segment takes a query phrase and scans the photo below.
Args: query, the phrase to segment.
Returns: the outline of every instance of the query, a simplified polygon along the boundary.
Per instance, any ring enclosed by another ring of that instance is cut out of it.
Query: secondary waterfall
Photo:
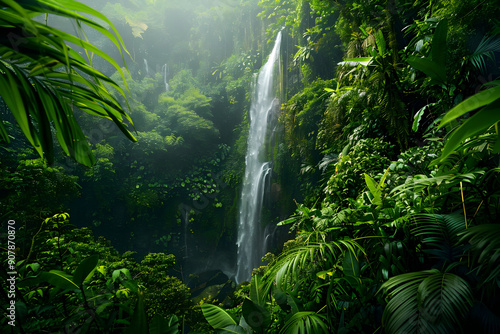
[[[260,266],[262,256],[266,253],[264,231],[261,221],[261,212],[265,191],[269,184],[272,167],[272,161],[266,161],[266,146],[273,132],[277,122],[277,110],[279,110],[279,102],[276,97],[273,82],[275,71],[279,71],[281,32],[279,32],[272,51],[266,63],[259,72],[253,93],[250,111],[250,123],[246,157],[246,165],[239,216],[237,244],[238,248],[236,282],[238,283],[250,279],[253,268]]]
[[[168,92],[169,90],[169,86],[167,81],[168,69],[168,65],[166,64],[164,64],[161,69],[162,70],[162,74],[165,86],[165,91]]]
[[[144,58],[144,63],[146,74],[147,75],[149,75],[149,69],[147,60]]]

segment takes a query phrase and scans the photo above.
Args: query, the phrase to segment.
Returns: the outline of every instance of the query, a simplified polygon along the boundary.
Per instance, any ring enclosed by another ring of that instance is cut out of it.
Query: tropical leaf
[[[404,192],[410,190],[416,193],[420,192],[424,189],[431,186],[436,187],[442,187],[443,190],[446,190],[461,183],[475,183],[478,178],[485,174],[485,170],[478,170],[469,173],[461,174],[448,174],[429,177],[422,175],[415,175],[413,179],[408,183],[403,184],[396,187],[391,190],[391,193],[397,196],[401,195]]]
[[[430,105],[425,105],[425,106],[418,110],[416,114],[414,116],[414,121],[412,125],[412,130],[415,132],[417,132],[420,124],[420,122],[425,111],[428,107]]]
[[[360,65],[361,65],[364,67],[368,66],[371,62],[373,58],[374,57],[357,57],[359,58],[354,58],[346,59],[343,61],[338,63],[339,66],[345,65],[350,67],[354,67]]]
[[[148,325],[145,307],[144,304],[144,297],[143,293],[139,292],[137,301],[135,309],[131,320],[130,325],[125,332],[128,334],[144,333],[148,333]]]
[[[459,243],[459,234],[467,228],[463,215],[456,213],[454,214],[421,214],[412,216],[410,220],[413,227],[412,230],[415,236],[421,237],[422,243],[428,247],[423,250],[438,259],[446,261],[453,261],[464,254],[464,250],[463,245]]]
[[[386,43],[382,30],[378,30],[375,34],[375,38],[379,55],[383,57],[386,52]]]
[[[326,333],[330,333],[328,327],[325,323],[325,317],[314,312],[306,311],[304,312],[298,312],[292,315],[289,320],[285,323],[284,327],[280,330],[279,334],[306,334],[313,333],[317,334]]]
[[[115,60],[84,39],[67,33],[33,20],[33,17],[45,14],[51,14],[75,20],[81,36],[85,36],[83,29],[84,24],[106,36],[118,49],[123,58],[123,41],[110,21],[99,12],[74,0],[24,0],[16,1],[0,0],[0,29],[6,38],[0,39],[0,91],[3,99],[19,125],[23,133],[40,156],[52,162],[54,153],[51,126],[53,124],[58,142],[65,153],[84,165],[90,166],[95,163],[95,159],[84,135],[75,119],[73,112],[74,106],[93,115],[97,115],[112,120],[130,140],[136,141],[128,127],[134,125],[122,107],[103,84],[106,84],[116,90],[127,100],[123,90],[114,82],[105,75],[92,67],[90,52],[102,58],[116,68],[123,78],[123,71]],[[103,20],[114,31],[114,35],[98,23],[82,14]],[[11,141],[3,125],[0,130],[0,138],[6,142]],[[75,50],[69,47],[67,43],[72,43],[77,48],[81,48],[87,56],[87,60]]]
[[[176,315],[172,315],[168,320],[157,314],[152,320],[149,327],[149,334],[179,334],[179,320]]]
[[[246,322],[251,328],[260,333],[264,333],[266,329],[270,326],[271,322],[271,313],[266,309],[262,306],[256,303],[249,299],[245,299],[243,303],[242,309],[242,313],[244,317]]]
[[[482,224],[480,225],[469,228],[462,233],[460,241],[463,242],[468,241],[471,245],[473,251],[477,253],[477,260],[480,262],[494,262],[500,257],[500,224]]]
[[[344,275],[352,277],[359,277],[360,273],[360,262],[358,258],[355,253],[353,253],[349,250],[344,253],[345,254],[342,265]]]
[[[218,330],[218,333],[221,334],[248,334],[248,332],[242,326],[238,325],[230,325]]]
[[[265,306],[265,296],[263,292],[263,288],[262,277],[259,275],[253,275],[251,279],[250,290],[250,299],[255,303],[261,306]]]
[[[460,242],[468,242],[471,246],[471,250],[474,260],[480,264],[481,273],[485,283],[497,280],[500,276],[500,224],[482,224],[477,226],[471,227],[461,233]]]
[[[51,284],[61,289],[66,290],[66,289],[71,290],[79,289],[80,287],[73,281],[71,276],[63,271],[56,270],[52,270],[48,272],[42,272],[41,274],[42,280]]]
[[[310,269],[314,269],[316,272],[333,268],[337,262],[342,256],[345,251],[350,251],[355,254],[359,251],[364,252],[360,245],[354,240],[340,240],[333,242],[327,242],[311,243],[293,248],[281,254],[271,266],[263,278],[266,283],[266,288],[268,292],[275,283],[277,288],[286,291],[287,285],[291,282],[299,280],[299,275]]]
[[[495,86],[479,92],[468,98],[457,105],[447,112],[443,117],[438,127],[441,128],[450,122],[467,113],[489,104],[499,99],[500,99],[500,81],[494,81],[487,84],[491,85],[495,85]]]
[[[473,297],[471,289],[468,283],[460,277],[451,273],[443,273],[434,269],[425,271],[415,272],[399,275],[391,278],[381,286],[381,290],[385,290],[388,294],[390,299],[383,313],[382,323],[388,333],[454,333],[457,326],[459,327],[473,303]]]
[[[500,39],[496,36],[484,36],[480,43],[471,55],[467,57],[467,58],[477,70],[485,74],[487,73],[486,59],[490,59],[494,65],[496,61],[495,56],[495,52],[500,52]]]
[[[414,56],[410,56],[406,61],[414,68],[423,72],[428,76],[433,79],[434,83],[443,85],[447,84],[446,65],[446,61],[448,54],[447,44],[446,41],[447,37],[448,23],[446,19],[439,21],[433,36],[431,46],[431,56],[426,58],[421,58]]]
[[[448,22],[445,18],[438,23],[432,39],[431,49],[431,53],[432,61],[445,70],[446,68],[446,62],[448,50],[447,46],[447,42]],[[444,82],[446,82],[446,73],[444,73]]]
[[[500,99],[499,99],[486,106],[469,118],[459,127],[453,131],[446,141],[440,158],[438,159],[442,160],[454,151],[467,139],[484,132],[497,123],[500,122]]]
[[[442,84],[446,83],[446,70],[436,62],[427,58],[421,58],[414,56],[412,56],[407,59],[407,62],[414,68],[423,72],[435,81]]]
[[[218,329],[222,329],[228,326],[237,325],[236,321],[224,310],[216,305],[208,304],[203,304],[201,307],[204,316],[207,321],[213,328]]]
[[[379,183],[376,182],[372,177],[365,173],[364,172],[365,180],[365,181],[370,192],[373,196],[373,201],[372,199],[373,204],[378,205],[382,205],[382,191],[385,184],[385,180],[389,172],[390,168],[389,166],[385,172],[382,177]]]
[[[83,282],[87,279],[89,279],[89,277],[93,272],[97,265],[99,259],[99,255],[95,254],[83,260],[78,266],[73,275],[73,281],[76,285],[81,286]]]

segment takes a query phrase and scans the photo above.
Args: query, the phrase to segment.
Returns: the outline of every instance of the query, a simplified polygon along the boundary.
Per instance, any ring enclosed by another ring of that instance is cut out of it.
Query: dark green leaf
[[[201,307],[203,314],[205,318],[212,327],[216,329],[222,329],[227,326],[233,325],[237,325],[236,321],[224,310],[217,306],[209,304],[203,304]]]
[[[82,284],[94,270],[96,268],[99,258],[99,256],[100,255],[96,254],[89,257],[88,257],[81,262],[75,271],[73,275],[73,281],[76,285],[81,286]]]
[[[148,333],[148,323],[145,309],[144,304],[144,297],[142,293],[139,293],[135,309],[132,317],[130,326],[127,328],[126,333],[131,334],[144,333]]]
[[[245,299],[242,308],[242,312],[247,324],[257,332],[264,333],[266,329],[270,326],[271,322],[271,315],[269,311],[263,307],[256,303],[248,299]]]
[[[431,46],[431,53],[432,61],[434,62],[445,71],[446,69],[446,62],[448,49],[447,48],[447,40],[448,22],[445,18],[438,23],[438,24],[434,33]],[[442,81],[446,83],[446,80]]]
[[[64,290],[67,289],[72,290],[79,289],[79,286],[72,281],[72,277],[68,274],[62,271],[56,270],[52,270],[50,271],[41,273],[41,278],[42,276],[43,280],[59,288]]]
[[[496,86],[480,92],[468,98],[453,108],[445,114],[440,123],[439,128],[441,128],[448,123],[467,113],[484,106],[489,104],[499,99],[500,99],[500,85]]]

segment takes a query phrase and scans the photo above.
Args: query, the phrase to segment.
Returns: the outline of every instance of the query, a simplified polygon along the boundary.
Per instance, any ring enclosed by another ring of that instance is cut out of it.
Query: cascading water
[[[266,64],[260,70],[254,90],[250,112],[250,124],[246,157],[246,167],[241,199],[241,205],[239,215],[238,233],[237,244],[238,245],[236,283],[250,279],[252,269],[260,265],[262,256],[266,253],[264,230],[261,223],[261,212],[265,191],[269,184],[272,167],[272,161],[265,161],[266,145],[275,128],[277,117],[276,112],[279,107],[279,102],[275,95],[273,82],[276,66],[279,71],[281,32],[279,32],[276,39],[275,44]]]
[[[147,77],[149,74],[149,69],[147,60],[144,58],[144,64]]]
[[[167,80],[168,71],[168,67],[167,64],[164,64],[162,67],[162,73],[165,86],[165,87],[166,92],[169,91],[169,86]]]

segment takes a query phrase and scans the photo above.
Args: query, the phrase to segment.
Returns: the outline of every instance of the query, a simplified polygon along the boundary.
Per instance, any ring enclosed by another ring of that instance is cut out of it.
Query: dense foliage
[[[14,91],[2,90],[2,140],[0,174],[2,220],[15,219],[19,224],[15,249],[19,279],[16,286],[17,323],[22,332],[159,333],[195,332],[266,333],[492,333],[500,332],[500,155],[500,60],[500,9],[494,1],[386,1],[253,0],[86,2],[40,1],[3,1],[1,26],[6,32],[25,24],[28,43],[17,49],[5,38],[0,46],[1,86],[13,81],[20,83]],[[267,265],[254,270],[251,281],[237,286],[212,268],[230,272],[234,261],[237,212],[243,172],[253,74],[261,67],[279,30],[283,31],[279,138],[270,153],[274,163],[271,194],[263,219],[290,231],[289,240],[263,257]],[[76,38],[62,32],[69,27],[60,16],[73,18],[80,34]],[[117,36],[72,9],[101,18]],[[121,54],[124,45],[134,60],[124,63]],[[39,111],[39,107],[65,115],[59,118]],[[32,54],[39,45],[46,53],[39,59]],[[2,293],[2,304],[8,305],[7,293]],[[47,17],[32,19],[39,13],[48,13]],[[65,157],[69,154],[87,168]],[[58,96],[65,102],[55,108]],[[111,118],[115,124],[94,115]]]

